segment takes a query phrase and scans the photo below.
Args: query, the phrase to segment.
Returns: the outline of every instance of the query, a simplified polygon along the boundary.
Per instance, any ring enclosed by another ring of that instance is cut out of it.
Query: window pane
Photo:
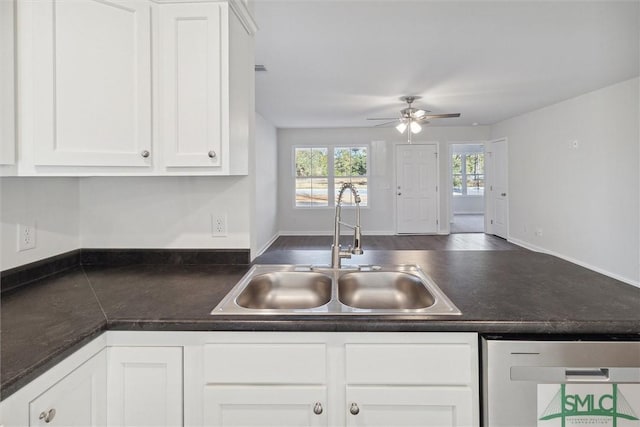
[[[466,170],[467,174],[484,174],[484,154],[466,154]]]
[[[480,196],[484,194],[484,175],[476,174],[478,175],[467,174],[467,195],[476,195]]]
[[[313,176],[328,176],[328,163],[327,148],[312,148],[311,161],[311,168]]]
[[[327,176],[327,148],[295,148],[295,163],[296,177]]]
[[[351,178],[336,178],[334,182],[335,186],[335,199],[336,201],[343,184],[349,182],[354,185],[361,199],[360,206],[367,206],[368,198],[368,179],[365,177],[353,177]],[[354,206],[353,194],[350,190],[346,190],[343,195],[342,202],[342,206]]]
[[[461,174],[462,172],[462,157],[460,154],[456,154],[452,156],[452,170],[453,174]]]
[[[453,177],[453,195],[462,195],[462,175],[460,174],[454,174]]]
[[[367,176],[367,151],[366,147],[336,147],[334,151],[334,162],[335,176],[341,176],[345,177],[350,176]]]
[[[328,180],[325,178],[296,178],[296,206],[301,207],[328,206]]]

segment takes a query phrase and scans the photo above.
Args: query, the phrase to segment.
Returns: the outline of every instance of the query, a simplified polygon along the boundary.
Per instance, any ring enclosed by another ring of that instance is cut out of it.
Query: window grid
[[[368,206],[368,146],[342,146],[338,147],[328,146],[294,147],[293,171],[294,175],[294,207],[299,208],[305,208],[334,207],[341,186],[346,182],[352,183],[357,189],[361,199],[360,207]],[[351,192],[345,192],[343,196],[342,206],[355,206]],[[333,197],[328,196],[333,193]]]

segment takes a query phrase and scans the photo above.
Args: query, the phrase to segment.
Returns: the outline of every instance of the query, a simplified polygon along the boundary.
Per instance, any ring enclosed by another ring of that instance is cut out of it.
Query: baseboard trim
[[[297,231],[299,230],[293,231],[282,230],[279,232],[279,236],[330,236],[334,234],[331,230],[313,231]],[[362,233],[363,235],[378,236],[392,236],[398,234],[393,231],[386,231],[367,231]],[[346,230],[342,235],[347,235],[349,234]]]
[[[280,233],[278,232],[272,236],[270,240],[261,247],[253,257],[252,255],[252,260],[261,255],[276,241],[279,236],[280,238]]]
[[[572,263],[604,275],[628,284],[640,288],[640,282],[628,278],[579,260],[544,248],[516,238],[508,237],[507,241],[521,247],[537,252],[551,255]]]

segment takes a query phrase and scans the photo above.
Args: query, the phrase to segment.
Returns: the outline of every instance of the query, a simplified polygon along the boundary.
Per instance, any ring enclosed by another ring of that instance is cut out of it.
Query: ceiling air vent
[[[261,64],[256,64],[254,68],[255,72],[266,72],[267,70],[265,66]]]

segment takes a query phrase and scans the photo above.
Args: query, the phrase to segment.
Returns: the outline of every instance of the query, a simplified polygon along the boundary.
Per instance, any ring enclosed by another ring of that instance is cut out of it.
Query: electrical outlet
[[[18,224],[18,230],[17,243],[18,251],[23,251],[33,249],[36,247],[36,223],[25,225],[27,224]]]
[[[227,214],[226,213],[222,214],[211,214],[212,224],[212,237],[222,237],[227,236]]]

